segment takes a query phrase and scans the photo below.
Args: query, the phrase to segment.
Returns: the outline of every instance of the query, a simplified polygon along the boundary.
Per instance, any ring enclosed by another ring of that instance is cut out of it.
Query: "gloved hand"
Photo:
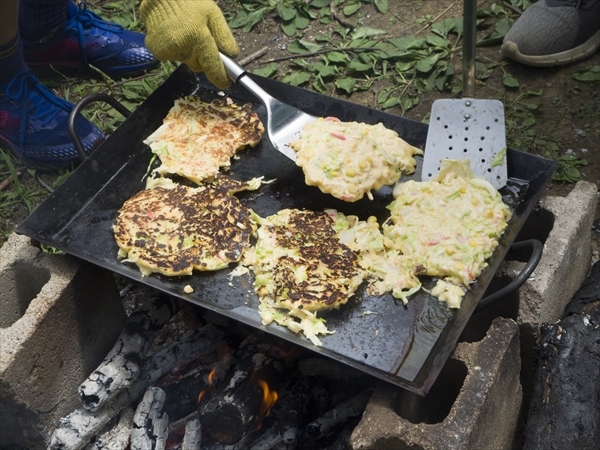
[[[209,80],[218,88],[225,89],[231,84],[218,53],[220,51],[228,56],[235,58],[239,53],[239,48],[220,9],[213,0],[144,0],[140,8],[141,16],[147,26],[147,32],[145,44],[157,59],[183,62],[187,64],[191,70],[198,72],[204,72]]]

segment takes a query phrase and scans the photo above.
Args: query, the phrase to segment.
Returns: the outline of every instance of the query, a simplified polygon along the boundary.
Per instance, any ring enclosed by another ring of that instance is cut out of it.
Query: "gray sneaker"
[[[593,54],[600,46],[600,0],[540,0],[525,10],[505,36],[501,50],[503,55],[526,65],[540,67],[546,67],[562,65],[581,60]]]

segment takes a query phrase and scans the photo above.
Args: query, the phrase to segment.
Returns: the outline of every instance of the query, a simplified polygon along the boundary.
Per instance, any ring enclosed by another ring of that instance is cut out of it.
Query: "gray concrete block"
[[[517,319],[517,323],[532,325],[537,328],[543,323],[552,323],[560,318],[565,307],[590,271],[592,254],[591,239],[591,229],[598,203],[598,188],[594,183],[580,181],[567,197],[555,197],[549,196],[543,199],[541,207],[551,213],[554,218],[552,228],[544,244],[543,256],[532,276],[520,289],[519,313]],[[508,273],[518,273],[523,263],[511,262],[506,269]],[[540,227],[547,225],[540,222]]]
[[[460,343],[447,363],[443,373],[438,379],[427,397],[420,397],[402,389],[381,383],[374,393],[359,424],[351,436],[350,443],[353,450],[406,450],[473,449],[510,449],[516,428],[522,396],[521,386],[519,382],[520,362],[519,328],[513,320],[499,318],[494,320],[485,338],[475,343]],[[456,397],[449,395],[453,390],[459,392]]]
[[[126,315],[112,274],[102,269],[66,255],[45,254],[32,245],[29,238],[12,234],[0,250],[0,446],[18,445],[32,449],[46,448],[46,442],[59,419],[80,406],[77,391],[78,386],[99,364],[111,348],[125,323]]]

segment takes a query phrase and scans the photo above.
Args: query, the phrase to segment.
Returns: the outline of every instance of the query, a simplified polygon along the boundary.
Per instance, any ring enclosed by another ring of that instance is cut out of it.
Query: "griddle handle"
[[[506,286],[481,300],[475,310],[475,313],[495,303],[501,299],[517,291],[532,274],[541,259],[543,251],[543,244],[538,240],[532,239],[514,243],[510,246],[509,252],[519,252],[531,248],[531,255],[529,260],[525,266],[517,276]]]
[[[132,113],[129,110],[117,100],[113,97],[107,94],[92,94],[83,98],[78,102],[75,105],[71,111],[68,120],[68,130],[72,141],[78,153],[81,162],[85,161],[88,155],[86,153],[80,138],[77,134],[75,126],[77,117],[78,117],[82,109],[90,103],[99,101],[103,101],[109,104],[126,118]]]

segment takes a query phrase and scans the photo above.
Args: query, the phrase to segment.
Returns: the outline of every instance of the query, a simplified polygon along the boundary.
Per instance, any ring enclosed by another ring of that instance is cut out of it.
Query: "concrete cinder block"
[[[29,238],[13,234],[0,250],[0,447],[14,445],[32,449],[44,448],[59,419],[80,406],[77,391],[78,386],[98,365],[112,347],[125,322],[126,316],[112,273],[66,255],[45,254],[32,244]]]
[[[350,444],[353,450],[380,450],[499,449],[510,449],[516,428],[522,397],[521,385],[519,381],[520,363],[519,329],[512,319],[498,318],[493,321],[485,338],[475,343],[460,343],[446,364],[445,371],[436,382],[427,397],[421,397],[390,385],[380,384],[374,393],[359,424],[352,433]],[[444,398],[444,392],[455,390],[459,393],[455,398]],[[465,370],[458,370],[462,365]],[[438,383],[443,384],[436,389]]]
[[[541,207],[554,217],[552,228],[544,244],[543,255],[531,278],[520,289],[519,313],[516,322],[538,328],[543,323],[552,323],[560,318],[565,307],[590,271],[592,254],[591,239],[591,230],[598,202],[598,187],[593,183],[582,181],[578,183],[567,197],[557,197],[549,196],[543,199]],[[518,273],[522,267],[522,263],[512,262],[508,265],[507,272]],[[541,228],[547,224],[540,223]]]

